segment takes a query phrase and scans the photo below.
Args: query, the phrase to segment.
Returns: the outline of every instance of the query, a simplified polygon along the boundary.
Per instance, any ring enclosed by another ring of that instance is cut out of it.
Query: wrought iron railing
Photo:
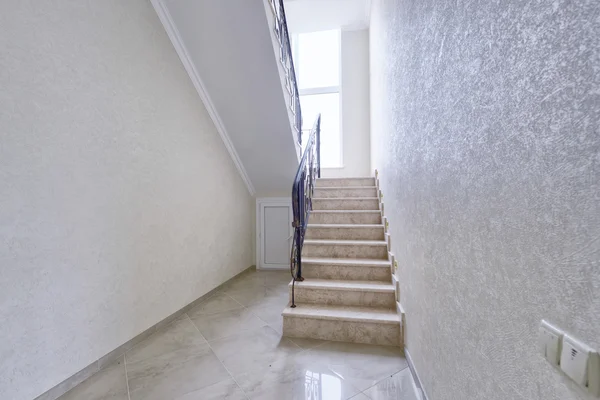
[[[269,0],[270,5],[274,15],[274,27],[275,35],[278,40],[280,46],[279,57],[285,73],[285,82],[286,88],[290,96],[289,103],[289,107],[294,117],[293,125],[297,136],[298,145],[302,145],[302,118],[300,105],[300,101],[294,65],[292,55],[291,44],[287,26],[283,0]]]
[[[321,116],[318,115],[310,132],[295,178],[292,189],[293,223],[294,230],[290,261],[290,270],[293,278],[292,291],[292,307],[296,307],[294,298],[295,282],[303,280],[302,273],[302,263],[301,256],[308,219],[312,208],[312,196],[316,178],[320,177],[320,126]],[[279,43],[279,57],[285,73],[285,85],[289,95],[289,107],[294,117],[293,127],[297,136],[297,143],[302,146],[302,118],[298,88],[286,18],[283,0],[269,0],[274,17],[274,27],[275,35]]]
[[[296,308],[294,296],[295,282],[304,280],[302,276],[302,261],[301,256],[307,224],[312,208],[312,197],[315,185],[315,180],[320,177],[320,129],[321,115],[319,114],[316,119],[307,141],[305,150],[300,162],[294,181],[292,189],[293,227],[294,227],[293,240],[291,251],[290,268],[293,280],[292,289],[292,308]]]

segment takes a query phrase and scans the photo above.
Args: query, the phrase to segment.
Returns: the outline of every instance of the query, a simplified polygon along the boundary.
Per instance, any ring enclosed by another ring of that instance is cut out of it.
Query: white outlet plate
[[[600,362],[598,354],[595,350],[565,333],[563,340],[562,350],[561,355],[560,366],[564,373],[572,379],[579,385],[585,388],[591,393],[597,396],[600,396]]]
[[[560,330],[543,319],[539,329],[538,344],[539,352],[548,362],[555,366],[559,365],[561,350],[561,344],[564,333]]]
[[[594,395],[600,398],[600,356],[597,351],[590,354],[590,358],[588,362],[588,391]]]

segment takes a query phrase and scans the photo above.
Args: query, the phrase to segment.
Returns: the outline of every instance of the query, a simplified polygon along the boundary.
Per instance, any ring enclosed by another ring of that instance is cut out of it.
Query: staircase
[[[296,281],[294,291],[296,308],[289,305],[283,311],[283,332],[285,336],[371,344],[402,346],[401,319],[397,311],[395,289],[392,282],[391,267],[375,178],[344,178],[340,179],[316,179],[312,201],[312,205],[301,255],[302,275],[303,281]],[[293,286],[290,282],[290,300]]]

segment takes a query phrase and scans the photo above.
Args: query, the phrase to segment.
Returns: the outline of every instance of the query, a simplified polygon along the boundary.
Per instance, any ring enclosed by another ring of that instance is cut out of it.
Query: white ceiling
[[[371,0],[285,0],[284,4],[288,26],[288,30],[292,33],[296,33],[309,32],[341,28],[346,30],[363,29],[369,26]]]
[[[263,1],[235,0],[222,1],[188,0],[167,0],[166,3],[174,24],[195,68],[207,91],[246,172],[259,197],[268,193],[290,192],[298,165],[298,161],[286,105]]]

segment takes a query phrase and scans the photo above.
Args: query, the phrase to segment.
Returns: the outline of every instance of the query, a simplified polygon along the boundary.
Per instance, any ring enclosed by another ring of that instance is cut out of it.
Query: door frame
[[[264,237],[262,233],[264,232],[264,208],[270,206],[284,206],[289,208],[289,220],[293,222],[293,213],[291,197],[265,197],[263,198],[256,198],[256,268],[260,270],[284,270],[289,269],[289,264],[270,264],[265,267],[264,260]],[[290,223],[289,229],[290,237],[288,240],[288,251],[291,251],[293,228]]]

